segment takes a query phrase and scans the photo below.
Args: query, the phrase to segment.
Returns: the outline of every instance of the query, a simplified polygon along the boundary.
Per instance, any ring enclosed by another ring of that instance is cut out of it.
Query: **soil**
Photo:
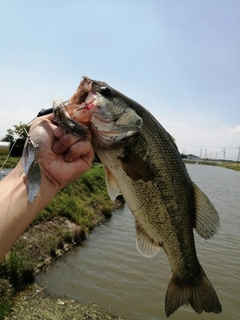
[[[101,308],[95,304],[76,301],[65,297],[46,295],[44,288],[40,288],[36,283],[26,286],[20,291],[14,294],[15,289],[9,284],[7,279],[2,279],[0,287],[5,290],[5,297],[9,297],[12,302],[11,313],[3,320],[30,320],[34,319],[43,320],[105,320],[125,320],[119,315],[113,315],[108,311]],[[63,255],[77,245],[81,245],[87,234],[83,228],[65,218],[60,217],[56,217],[51,220],[31,226],[20,238],[19,242],[27,243],[20,252],[25,252],[31,261],[32,269],[34,275],[47,270],[49,266],[55,262],[57,258]],[[100,214],[96,216],[95,225],[99,224],[105,218]],[[2,282],[6,283],[4,287]],[[0,297],[2,297],[0,289]]]
[[[65,297],[45,296],[44,288],[40,288],[36,283],[32,285],[27,287],[24,291],[17,294],[14,298],[14,305],[11,313],[5,320],[75,320],[124,320],[124,318],[119,315],[113,315],[108,311],[101,308],[98,305],[90,303],[84,303],[69,299]]]

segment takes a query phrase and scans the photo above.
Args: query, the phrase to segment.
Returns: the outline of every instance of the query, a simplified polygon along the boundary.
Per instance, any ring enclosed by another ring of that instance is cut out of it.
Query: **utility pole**
[[[238,149],[238,155],[237,166],[239,164],[240,158],[240,146]]]
[[[225,148],[222,150],[223,154],[224,161],[225,163],[225,151],[226,153]]]
[[[207,155],[207,149],[205,149],[205,156],[204,157],[206,161]]]

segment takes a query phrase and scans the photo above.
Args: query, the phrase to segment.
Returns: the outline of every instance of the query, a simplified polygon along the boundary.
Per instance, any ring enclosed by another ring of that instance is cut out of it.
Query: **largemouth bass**
[[[184,304],[190,304],[197,313],[208,312],[221,313],[221,305],[214,289],[199,262],[195,246],[193,228],[205,239],[212,237],[219,229],[219,217],[214,207],[206,196],[191,180],[172,137],[144,107],[120,93],[103,82],[93,80],[83,77],[75,94],[70,98],[69,103],[66,107],[60,103],[55,109],[55,116],[59,125],[63,124],[65,131],[64,116],[59,122],[59,114],[63,109],[74,121],[86,125],[91,131],[93,147],[105,168],[106,182],[111,199],[115,199],[121,192],[135,218],[136,224],[136,244],[140,253],[147,257],[153,257],[162,247],[166,253],[170,263],[172,272],[165,299],[165,310],[167,318]],[[70,128],[68,131],[78,135],[78,129]]]

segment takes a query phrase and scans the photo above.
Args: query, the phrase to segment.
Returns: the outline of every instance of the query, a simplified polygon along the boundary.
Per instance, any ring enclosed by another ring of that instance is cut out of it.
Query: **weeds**
[[[7,161],[4,165],[4,168],[14,168],[16,166],[20,159],[20,157],[9,157]],[[7,157],[7,154],[2,154],[4,155],[0,155],[0,168],[2,165],[5,161]]]
[[[11,307],[12,303],[11,302],[10,297],[12,293],[11,290],[11,286],[8,280],[6,279],[0,279],[0,320],[3,320],[5,316],[7,316],[10,312]]]
[[[227,161],[223,162],[207,161],[203,160],[205,161],[200,161],[199,164],[204,165],[217,166],[222,167],[233,170],[238,171],[240,171],[240,163],[238,162],[233,162]],[[197,162],[184,159],[184,163],[189,164],[194,164]]]
[[[50,205],[43,210],[38,216],[34,222],[35,224],[43,221],[50,220],[54,217],[59,216],[64,217],[88,230],[92,229],[99,218],[98,216],[96,220],[96,214],[102,214],[109,217],[115,206],[113,202],[109,198],[105,182],[103,166],[97,165],[88,170],[81,178],[69,185],[63,188],[63,190],[58,193]]]
[[[24,235],[20,237],[0,265],[0,320],[9,313],[11,302],[10,296],[2,288],[2,281],[7,281],[9,289],[12,287],[15,292],[21,289],[28,284],[33,282],[35,273],[46,268],[52,259],[61,255],[63,251],[68,249],[75,244],[79,244],[86,238],[86,233],[105,217],[109,218],[117,205],[109,199],[105,182],[103,166],[98,165],[87,171],[80,179],[67,186],[56,195],[51,204],[41,211],[41,212]]]
[[[34,280],[34,268],[30,257],[22,252],[23,251],[19,251],[15,248],[14,248],[9,251],[9,252],[5,258],[5,259],[2,266],[3,270],[5,270],[5,274],[16,291],[21,290],[24,286],[33,282]]]
[[[4,320],[4,318],[10,314],[11,306],[12,305],[9,299],[10,298],[3,297],[2,299],[0,296],[0,320]]]

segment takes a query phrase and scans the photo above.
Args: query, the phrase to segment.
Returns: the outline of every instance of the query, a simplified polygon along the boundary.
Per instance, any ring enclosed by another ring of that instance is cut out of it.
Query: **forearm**
[[[3,179],[0,183],[0,196],[1,200],[0,215],[0,262],[13,244],[29,225],[43,208],[44,208],[50,203],[57,192],[56,188],[51,186],[43,174],[42,176],[42,180],[39,192],[35,200],[31,204],[28,199],[26,188],[26,176],[23,172],[21,164],[20,162],[16,168]]]
[[[37,154],[37,160],[41,169],[41,186],[36,198],[33,203],[29,203],[26,188],[27,177],[23,172],[21,161],[11,173],[0,182],[0,262],[13,244],[39,213],[43,209],[50,203],[58,191],[66,185],[81,176],[86,170],[90,168],[94,157],[94,152],[89,140],[82,140],[78,137],[66,134],[59,128],[51,122],[51,115],[33,121],[30,131],[31,138],[39,147]]]

